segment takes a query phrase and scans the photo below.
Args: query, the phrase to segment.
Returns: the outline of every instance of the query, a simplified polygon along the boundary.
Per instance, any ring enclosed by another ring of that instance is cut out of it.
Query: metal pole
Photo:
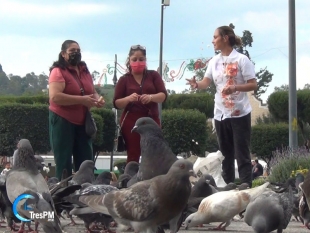
[[[114,71],[114,75],[113,79],[114,87],[116,86],[117,80],[117,54],[115,54],[115,58]],[[112,173],[113,169],[113,165],[114,149],[114,140],[113,142],[113,147],[111,152],[110,161],[110,170]],[[115,108],[115,113],[117,113],[117,111]],[[115,136],[114,134],[114,138],[115,140]]]
[[[289,56],[289,145],[291,149],[297,148],[298,146],[298,139],[297,132],[298,128],[297,121],[297,102],[296,79],[296,43],[295,10],[295,0],[289,0]]]
[[[161,17],[160,34],[160,45],[159,62],[159,73],[162,78],[162,68],[163,52],[163,24],[164,4],[164,0],[161,0]],[[162,105],[160,102],[158,105],[159,110],[159,114],[160,124],[162,121]]]

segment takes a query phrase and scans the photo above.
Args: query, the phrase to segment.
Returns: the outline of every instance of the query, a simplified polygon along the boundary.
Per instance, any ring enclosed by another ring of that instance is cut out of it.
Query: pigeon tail
[[[251,201],[255,200],[258,196],[262,194],[269,185],[271,183],[268,182],[264,183],[264,184],[254,188],[243,190],[239,192],[244,192],[250,195],[250,201]]]

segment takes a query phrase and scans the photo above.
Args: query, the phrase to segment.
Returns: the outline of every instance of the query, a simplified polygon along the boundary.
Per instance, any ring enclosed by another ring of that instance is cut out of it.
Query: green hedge
[[[2,104],[7,103],[11,103],[28,104],[36,104],[34,103],[41,104],[49,104],[49,100],[48,95],[38,95],[36,96],[0,96],[0,103]]]
[[[48,109],[47,105],[37,104],[29,105],[31,104],[22,104],[12,103],[10,104],[6,104],[0,105],[0,154],[7,156],[12,156],[15,149],[16,149],[17,141],[22,138],[26,138],[29,139],[36,153],[45,153],[50,151],[49,135],[48,126]]]
[[[272,93],[268,98],[268,102],[267,100],[269,110],[272,115],[278,120],[285,121],[287,122],[289,118],[289,95],[288,91],[280,91]],[[297,115],[298,119],[299,119],[310,124],[310,90],[306,89],[304,90],[298,90],[297,93]]]
[[[213,118],[214,106],[214,96],[211,95],[207,93],[198,93],[196,94],[177,94],[169,95],[169,96],[164,104],[163,102],[163,109],[196,109],[205,114],[206,118]]]
[[[162,127],[164,135],[168,142],[172,150],[176,155],[183,152],[187,152],[191,151],[199,156],[205,156],[206,145],[207,137],[207,129],[206,118],[204,114],[196,110],[171,109],[169,110],[163,110],[162,115]]]
[[[103,136],[102,144],[94,144],[94,151],[112,151],[114,147],[114,140],[116,136],[116,129],[115,116],[112,110],[101,108],[103,109],[101,109],[94,108],[90,111],[101,116],[104,122],[102,132],[102,138]]]
[[[284,123],[279,123],[275,124],[261,124],[253,126],[252,125],[251,144],[251,152],[256,154],[258,158],[259,157],[262,158],[266,158],[268,161],[272,156],[272,152],[279,148],[286,147],[289,145],[289,129],[288,124]]]
[[[49,133],[48,114],[48,105],[44,104],[29,104],[8,103],[0,105],[0,155],[12,156],[18,140],[22,138],[26,138],[30,140],[36,153],[46,153],[50,151]],[[113,147],[116,127],[112,110],[102,109],[94,109],[92,112],[98,129],[96,137],[94,140],[94,150],[107,151],[111,151]]]

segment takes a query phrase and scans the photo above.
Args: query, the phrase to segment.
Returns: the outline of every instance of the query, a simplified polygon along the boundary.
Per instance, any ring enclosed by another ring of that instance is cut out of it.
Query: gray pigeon
[[[202,175],[199,179],[197,183],[192,187],[191,196],[192,197],[206,197],[213,194],[214,193],[219,192],[211,185],[210,184],[210,179],[209,175]],[[198,206],[197,207],[198,209]]]
[[[93,183],[95,185],[103,184],[108,185],[110,185],[110,183],[112,179],[112,174],[110,172],[105,171],[101,173],[97,176],[97,177]]]
[[[135,161],[130,161],[125,167],[124,173],[119,176],[118,181],[118,188],[126,188],[137,182],[137,176],[136,176],[138,172],[139,168],[139,163],[138,163]],[[134,177],[136,178],[133,178]]]
[[[272,231],[277,230],[277,233],[282,233],[284,229],[286,229],[289,223],[292,216],[293,204],[293,192],[291,187],[289,187],[289,191],[282,193],[276,193],[273,191],[266,191],[249,204],[246,209],[244,220],[248,225],[252,227],[255,233],[267,233]]]
[[[64,200],[66,200],[78,206],[72,209],[69,214],[71,215],[75,215],[81,219],[83,220],[86,229],[90,232],[91,232],[90,225],[92,223],[102,223],[107,230],[109,230],[109,224],[112,220],[111,216],[110,215],[106,215],[99,212],[97,212],[92,209],[85,204],[78,201],[79,196],[98,195],[104,195],[112,191],[114,191],[119,190],[115,187],[110,185],[92,185],[80,191],[78,191],[72,195],[64,198]]]
[[[172,165],[177,159],[176,155],[172,151],[164,137],[161,129],[158,125],[152,118],[148,117],[142,117],[137,120],[134,127],[133,126],[132,132],[139,133],[140,135],[141,161],[139,169],[137,176],[137,181],[147,180],[159,175],[166,174]]]
[[[113,191],[105,195],[98,196],[94,195],[88,196],[83,196],[79,197],[79,201],[83,202],[96,211],[111,215],[114,220],[118,223],[118,227],[120,231],[129,227],[133,228],[135,232],[155,232],[158,226],[167,222],[179,215],[186,206],[191,190],[191,185],[189,180],[189,176],[194,174],[193,169],[193,164],[186,160],[177,160],[171,167],[166,175],[157,176],[149,180],[141,181],[126,189],[122,189],[118,191]],[[176,231],[176,229],[171,229],[172,233]]]
[[[238,186],[234,183],[228,183],[226,186],[222,187],[215,187],[216,190],[221,191],[228,191],[233,190],[238,188]]]
[[[89,183],[93,183],[95,179],[94,171],[95,167],[95,165],[93,161],[91,160],[87,160],[83,161],[78,171],[73,175],[72,180],[69,181],[69,184],[72,185],[80,185],[87,182]]]
[[[38,170],[36,166],[36,162],[33,149],[28,139],[23,139],[19,141],[18,157],[17,155],[13,168],[7,173],[6,182],[7,196],[12,204],[16,199],[16,198],[22,194],[29,194],[33,196],[33,199],[22,199],[17,206],[18,213],[24,217],[30,220],[30,214],[28,210],[25,210],[24,205],[27,200],[27,204],[32,208],[34,212],[41,213],[44,211],[48,211],[56,213],[54,203],[50,193],[49,189],[45,180],[41,174]],[[54,214],[54,221],[46,221],[46,219],[36,219],[36,231],[39,223],[41,223],[43,230],[47,233],[61,233],[62,231],[60,223],[58,216]],[[24,231],[24,223],[21,226],[20,232]]]
[[[300,218],[301,217],[305,226],[309,229],[310,229],[310,188],[310,171],[309,171],[304,180],[304,182],[300,183],[299,186],[300,189],[302,194],[299,205]]]

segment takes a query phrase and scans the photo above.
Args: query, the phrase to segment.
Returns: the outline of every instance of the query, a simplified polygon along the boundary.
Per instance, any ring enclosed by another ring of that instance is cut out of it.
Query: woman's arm
[[[65,88],[65,82],[52,82],[50,83],[49,84],[49,98],[55,103],[59,105],[67,106],[70,105],[83,104],[83,96],[79,96],[71,95],[63,93],[63,92]]]

